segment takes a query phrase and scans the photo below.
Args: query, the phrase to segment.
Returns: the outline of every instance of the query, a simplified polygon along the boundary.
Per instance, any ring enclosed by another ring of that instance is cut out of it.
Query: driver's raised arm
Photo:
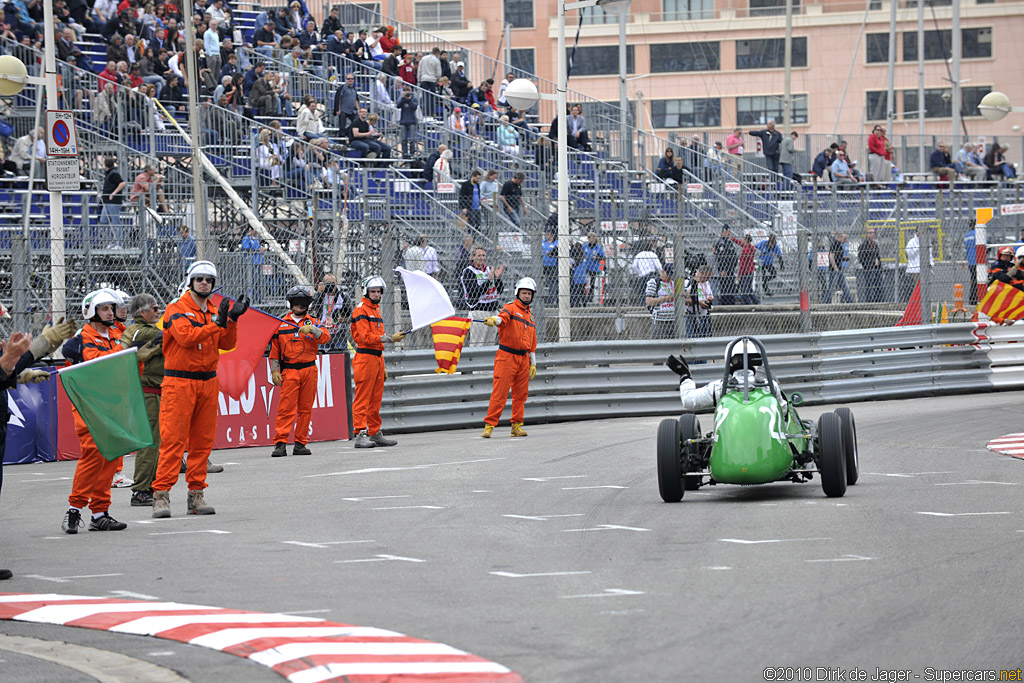
[[[717,380],[697,389],[693,378],[688,377],[681,380],[679,387],[680,395],[684,410],[689,411],[694,411],[712,408],[716,402],[716,398],[720,395],[722,380]]]

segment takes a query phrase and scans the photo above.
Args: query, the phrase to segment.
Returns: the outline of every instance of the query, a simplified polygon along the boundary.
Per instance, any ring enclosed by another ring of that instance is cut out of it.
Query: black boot
[[[288,455],[287,450],[287,444],[284,442],[277,442],[273,451],[270,457],[284,457]]]
[[[6,569],[0,569],[0,580],[8,580],[12,578],[14,574],[10,570]]]
[[[300,455],[298,456],[307,455],[311,455],[311,451],[307,448],[305,444],[295,443],[293,448],[292,455]]]
[[[153,503],[153,494],[151,490],[147,490],[143,491],[137,491],[132,493],[130,505],[132,506],[147,507],[152,507]]]

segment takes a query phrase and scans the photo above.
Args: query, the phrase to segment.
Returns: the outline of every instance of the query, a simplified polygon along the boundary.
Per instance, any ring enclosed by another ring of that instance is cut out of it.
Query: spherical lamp
[[[10,96],[17,95],[25,87],[28,74],[25,64],[15,57],[10,55],[0,56],[0,96]]]
[[[518,110],[527,110],[534,106],[539,100],[539,92],[536,84],[526,78],[517,78],[507,85],[504,95],[506,101],[513,107]]]
[[[982,99],[978,107],[979,111],[986,120],[995,122],[1001,120],[1006,117],[1011,110],[1010,101],[1007,95],[1001,92],[993,91],[985,95]]]

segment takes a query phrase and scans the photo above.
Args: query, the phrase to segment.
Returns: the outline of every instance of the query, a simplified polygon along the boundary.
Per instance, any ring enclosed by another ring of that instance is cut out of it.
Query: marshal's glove
[[[387,381],[388,377],[388,374],[385,366],[384,371],[384,381]]]
[[[146,343],[141,345],[137,353],[138,360],[145,363],[152,358],[162,353],[162,346],[163,334],[162,332]]]
[[[222,328],[226,328],[228,319],[229,312],[231,309],[231,301],[227,297],[223,297],[219,305],[216,322],[216,324]]]
[[[536,378],[537,370],[537,366],[535,365],[530,365],[529,368],[529,380],[531,381]]]
[[[50,374],[48,371],[39,369],[28,369],[19,374],[17,381],[18,384],[26,384],[30,382],[36,384],[46,381],[50,378]]]
[[[313,325],[308,323],[303,325],[299,329],[299,333],[309,334],[315,338],[318,338],[321,334],[321,329]]]
[[[283,378],[281,372],[276,370],[272,370],[271,376],[273,385],[279,387],[283,384]]]
[[[74,335],[76,330],[75,324],[62,318],[54,325],[48,325],[42,330],[41,335],[54,349],[61,345],[64,340],[68,339]]]
[[[670,355],[667,359],[665,363],[668,368],[680,376],[681,380],[689,379],[691,376],[690,370],[686,361],[681,356]]]
[[[396,343],[400,342],[404,339],[406,335],[401,332],[399,332],[392,335],[391,336],[392,341]]]
[[[249,309],[250,301],[248,295],[244,294],[234,303],[229,312],[228,316],[232,321],[237,322],[240,317]]]
[[[495,327],[500,319],[498,316],[492,316],[487,318],[482,322],[489,327]]]

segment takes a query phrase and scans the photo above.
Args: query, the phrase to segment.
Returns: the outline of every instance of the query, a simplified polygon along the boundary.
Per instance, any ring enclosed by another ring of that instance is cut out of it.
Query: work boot
[[[167,518],[171,517],[171,512],[169,495],[169,491],[153,491],[153,505],[152,518]]]
[[[132,494],[130,506],[144,507],[153,505],[153,495],[152,491],[137,491]]]
[[[287,444],[284,442],[277,442],[273,451],[270,457],[284,457],[288,455],[287,450]]]
[[[527,432],[522,428],[524,423],[512,423],[511,430],[511,437],[524,437],[528,436]]]
[[[296,443],[293,447],[292,455],[300,455],[298,456],[307,455],[311,455],[311,451],[307,448],[305,444]]]
[[[201,515],[210,515],[215,514],[215,508],[209,505],[205,501],[203,490],[188,490],[188,514]]]
[[[0,580],[8,580],[12,578],[14,574],[10,570],[6,569],[0,569]]]
[[[486,423],[484,429],[481,435],[482,438],[491,438],[492,432],[495,427]]]
[[[105,511],[100,517],[93,517],[88,527],[88,531],[105,531],[112,530],[116,531],[126,529],[127,523],[120,522],[113,518]]]
[[[224,467],[220,465],[212,463],[208,459],[207,466],[207,473],[220,473],[224,471]]]
[[[69,509],[66,513],[61,527],[64,532],[68,534],[77,534],[79,527],[83,526],[81,518],[81,513],[79,510]]]
[[[377,433],[370,436],[369,439],[377,446],[388,447],[397,445],[397,441],[385,438],[382,432],[378,431]]]
[[[372,448],[377,445],[367,434],[365,430],[358,433],[354,441],[355,448]]]

